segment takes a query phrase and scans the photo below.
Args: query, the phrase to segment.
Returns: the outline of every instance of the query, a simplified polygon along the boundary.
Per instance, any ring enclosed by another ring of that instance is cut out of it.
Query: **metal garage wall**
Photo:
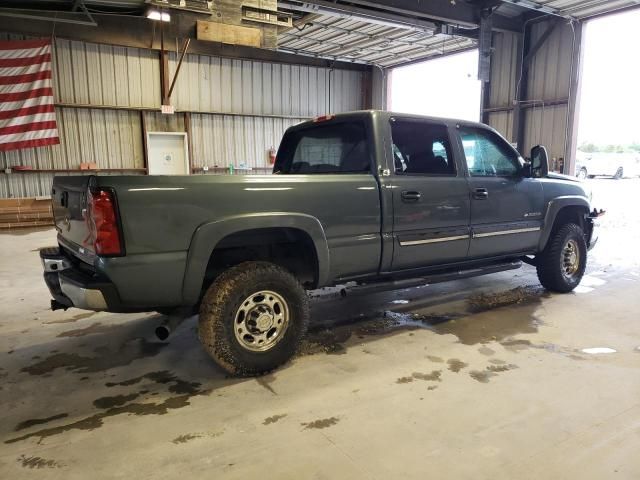
[[[551,157],[557,159],[564,157],[569,142],[568,121],[569,115],[571,67],[574,49],[574,27],[566,22],[560,21],[530,61],[526,83],[522,80],[520,38],[520,34],[497,32],[493,33],[493,51],[488,101],[484,118],[507,138],[513,142],[517,141],[518,132],[514,128],[514,107],[520,86],[526,84],[526,92],[520,95],[524,137],[519,149],[525,156],[533,145],[542,144],[546,146]],[[550,21],[558,21],[556,18],[549,21],[534,22],[530,26],[528,45],[536,45],[547,29]]]
[[[516,97],[518,54],[518,34],[503,32],[494,32],[493,37],[493,53],[491,61],[491,73],[489,97],[489,103],[484,108],[493,108],[502,110],[488,113],[487,117],[488,123],[501,133],[506,138],[513,142],[517,141],[513,129],[513,102]]]
[[[248,167],[257,168],[268,167],[268,150],[272,145],[277,149],[282,133],[290,126],[299,122],[293,119],[200,114],[192,114],[191,119],[191,125],[193,152],[192,167],[227,167],[230,163],[237,167],[244,164]]]
[[[557,158],[564,157],[568,134],[567,129],[569,94],[573,46],[573,29],[566,23],[556,28],[534,57],[530,66],[527,96],[527,100],[532,105],[526,110],[525,119],[525,127],[524,148],[528,151],[533,145],[544,144],[547,148],[551,157]],[[548,22],[540,22],[532,26],[531,41],[534,45],[547,28]]]
[[[53,64],[55,99],[60,106],[56,107],[61,145],[0,153],[0,198],[48,195],[54,172],[4,174],[4,168],[22,164],[37,169],[55,170],[78,169],[81,162],[93,162],[102,169],[131,169],[131,173],[144,168],[143,121],[147,131],[185,131],[185,114],[164,115],[160,113],[160,88],[158,51],[55,39]],[[362,109],[363,72],[220,58],[201,55],[186,55],[171,101],[178,112],[190,112],[192,159],[192,167],[241,165],[267,168],[267,152],[270,146],[277,147],[283,132],[288,126],[322,113]],[[170,74],[174,72],[177,64],[175,51],[170,57]],[[25,36],[0,33],[0,39],[21,39]]]

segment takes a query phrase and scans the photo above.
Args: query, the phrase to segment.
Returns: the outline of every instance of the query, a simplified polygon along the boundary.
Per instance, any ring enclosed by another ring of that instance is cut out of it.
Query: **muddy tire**
[[[202,344],[214,361],[230,374],[240,376],[252,376],[266,373],[287,362],[294,354],[306,332],[309,320],[309,305],[305,290],[293,275],[279,266],[265,262],[245,262],[229,269],[220,275],[208,289],[201,303],[199,322],[199,337]]]
[[[553,231],[543,252],[537,256],[537,273],[540,283],[548,290],[561,293],[568,293],[577,287],[583,277],[586,266],[587,256],[587,247],[582,229],[576,224],[568,223]]]

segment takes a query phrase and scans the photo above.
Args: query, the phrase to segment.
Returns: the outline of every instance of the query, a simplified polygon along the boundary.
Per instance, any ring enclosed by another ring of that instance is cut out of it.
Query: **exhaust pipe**
[[[66,305],[54,299],[52,299],[50,305],[51,310],[54,311],[61,309],[63,309],[66,311],[69,307],[70,309],[69,305]]]
[[[188,316],[171,315],[166,317],[158,327],[156,327],[155,332],[156,337],[160,340],[163,341],[167,340],[168,338],[187,317]]]

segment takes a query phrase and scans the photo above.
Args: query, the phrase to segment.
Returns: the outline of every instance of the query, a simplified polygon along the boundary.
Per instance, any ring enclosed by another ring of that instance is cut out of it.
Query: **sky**
[[[588,142],[605,145],[612,144],[628,144],[635,141],[640,142],[640,47],[640,9],[590,21],[586,24],[578,132],[578,144]],[[477,50],[475,50],[393,70],[391,83],[390,110],[401,112],[475,120],[479,119],[481,83],[477,79]]]
[[[588,22],[586,27],[585,44],[578,136],[578,143],[588,142],[599,144],[626,144],[636,141],[640,142],[640,54],[638,50],[640,43],[640,9],[630,12],[601,18]]]
[[[475,121],[479,121],[479,116],[481,92],[481,82],[477,80],[477,50],[448,56],[434,60],[399,68],[393,70],[391,83],[390,110],[397,112],[457,118]]]

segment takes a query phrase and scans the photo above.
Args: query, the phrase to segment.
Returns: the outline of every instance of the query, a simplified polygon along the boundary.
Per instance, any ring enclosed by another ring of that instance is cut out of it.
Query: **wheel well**
[[[209,259],[203,283],[203,293],[216,277],[229,268],[246,261],[265,261],[279,265],[290,271],[301,283],[306,288],[311,289],[317,287],[318,277],[318,262],[315,246],[310,236],[304,231],[294,228],[259,228],[234,233],[222,239],[215,247]]]
[[[552,230],[552,233],[556,231],[564,225],[568,223],[574,223],[581,227],[585,231],[584,218],[584,214],[588,213],[588,209],[584,207],[580,206],[568,206],[561,209],[556,216]]]

